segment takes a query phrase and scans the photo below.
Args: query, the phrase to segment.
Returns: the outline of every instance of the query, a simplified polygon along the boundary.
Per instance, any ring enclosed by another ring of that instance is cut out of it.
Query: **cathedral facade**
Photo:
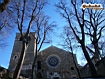
[[[64,50],[54,46],[51,46],[43,50],[38,53],[37,60],[35,64],[35,70],[34,68],[35,74],[34,78],[35,77],[37,77],[37,79],[65,79],[74,78],[78,78],[78,75],[74,62],[75,59],[76,65],[77,65],[76,55]],[[34,58],[35,54],[35,39],[33,37],[34,33],[32,33],[33,35],[31,37],[31,41],[30,41],[27,49],[25,58],[22,68],[20,76],[21,74],[22,76],[30,78],[31,74],[31,71]],[[21,41],[19,40],[20,36],[19,32],[18,34],[17,32],[16,37],[14,44],[13,49],[11,56],[9,67],[8,69],[12,72],[14,72],[15,69],[18,62],[21,50]],[[74,59],[73,61],[73,57],[74,55]]]

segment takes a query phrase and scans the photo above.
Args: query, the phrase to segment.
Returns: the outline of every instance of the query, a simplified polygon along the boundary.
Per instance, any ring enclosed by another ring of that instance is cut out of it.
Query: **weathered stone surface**
[[[37,61],[35,65],[35,70],[37,73],[36,72],[36,77],[44,79],[48,79],[47,78],[51,79],[55,77],[59,77],[57,78],[61,79],[65,78],[64,79],[75,77],[79,77],[78,76],[74,63],[73,59],[72,54],[67,51],[61,49],[54,46],[51,46],[38,53],[38,56]],[[23,66],[21,71],[21,75],[26,77],[30,77],[31,73],[33,59],[34,59],[35,44],[35,40],[31,35],[31,41],[29,43],[26,54]],[[16,36],[15,42],[14,43],[13,50],[11,56],[9,68],[10,71],[14,71],[16,66],[17,65],[21,50],[22,44],[21,46],[21,41],[19,41],[20,36],[21,35],[17,33]],[[75,60],[77,65],[76,55],[74,53]],[[38,66],[38,64],[39,60],[40,61],[39,65],[41,66]]]
[[[31,73],[30,72],[32,71],[30,70],[30,66],[32,66],[32,63],[34,59],[34,56],[35,54],[34,54],[34,51],[35,51],[35,40],[33,36],[35,36],[35,33],[32,33],[30,34],[31,40],[29,41],[29,43],[28,43],[28,47],[27,46],[26,55],[25,55],[24,63],[23,63],[22,71],[21,71],[21,75],[25,76],[24,75],[27,75],[28,74],[29,77]],[[16,34],[15,42],[14,42],[13,50],[11,55],[10,63],[8,68],[10,71],[14,71],[17,64],[20,56],[20,53],[21,53],[21,48],[22,48],[22,42],[20,41],[20,34],[18,33]],[[32,68],[32,67],[31,68]],[[30,71],[30,72],[29,72]]]
[[[65,79],[74,77],[78,77],[78,75],[74,64],[72,54],[66,51],[61,49],[54,46],[51,46],[46,49],[38,53],[38,57],[39,56],[37,60],[37,61],[41,61],[41,68],[42,69],[38,70],[42,75],[43,78],[50,78],[51,79],[53,77],[59,77],[60,79],[65,78]],[[59,66],[54,68],[49,66],[47,60],[50,56],[54,56],[58,57],[60,61],[58,62],[60,62]],[[73,67],[73,70],[71,70],[71,67]]]

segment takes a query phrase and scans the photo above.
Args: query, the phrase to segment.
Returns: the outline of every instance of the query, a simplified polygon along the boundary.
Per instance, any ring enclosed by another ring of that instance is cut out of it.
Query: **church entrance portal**
[[[50,74],[50,79],[61,79],[60,75],[56,72],[54,72],[51,76]]]
[[[52,79],[61,79],[59,77],[55,77]]]
[[[42,75],[39,71],[37,74],[37,78],[42,78]]]

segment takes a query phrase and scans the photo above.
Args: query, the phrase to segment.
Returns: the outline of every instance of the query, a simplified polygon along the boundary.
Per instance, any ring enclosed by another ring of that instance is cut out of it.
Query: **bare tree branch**
[[[70,10],[72,11],[67,11],[70,9],[67,9],[71,7],[67,6],[68,4],[63,3],[62,0],[61,0],[59,4],[57,5],[56,6],[58,10],[58,11],[62,16],[65,20],[66,19],[67,22],[72,30],[72,31],[74,34],[74,35],[79,43],[80,43],[82,49],[85,57],[88,62],[91,72],[92,76],[96,76],[97,73],[91,60],[89,56],[88,52],[86,48],[85,41],[86,41],[85,38],[85,21],[86,23],[85,16],[85,10],[81,9],[80,12],[81,12],[79,15],[79,9],[78,11],[79,7],[78,9],[77,4],[78,0],[76,3],[76,0],[71,0],[71,5],[69,5],[74,7],[72,9],[75,11]],[[73,21],[70,20],[74,20],[72,19],[76,18],[76,22],[75,27],[77,25],[80,29],[81,33],[81,37],[79,36],[77,32],[78,32],[75,28],[73,24]],[[75,17],[71,18],[72,15],[69,14],[75,14],[75,16],[73,15]],[[83,2],[83,1],[84,0],[81,0],[81,6]],[[91,18],[90,18],[90,20],[95,20]],[[92,25],[92,23],[91,24],[93,27],[94,29],[94,25]],[[89,16],[92,17],[94,16]]]
[[[99,38],[100,39],[102,35],[102,31],[105,27],[104,25],[102,28],[101,26],[101,30],[100,28],[98,35],[99,33],[99,37],[97,39],[99,42]]]
[[[15,19],[17,19],[18,29],[21,34],[21,38],[20,38],[22,42],[22,48],[20,57],[17,65],[15,70],[13,78],[15,79],[18,78],[23,64],[24,59],[28,45],[28,42],[30,42],[30,31],[32,27],[32,26],[36,26],[36,24],[34,24],[34,21],[39,15],[42,11],[42,10],[46,3],[47,2],[42,0],[38,0],[31,2],[35,5],[30,6],[32,5],[29,6],[31,7],[27,7],[29,4],[30,3],[26,0],[25,0],[23,1],[18,2],[18,0],[15,4],[18,6],[12,7],[16,10],[17,14],[17,18]],[[27,18],[28,20],[27,21],[28,25],[26,27],[25,23],[24,23]],[[26,28],[26,30],[24,33],[23,29],[24,31],[24,24]],[[29,9],[31,9],[31,12],[26,11]],[[34,38],[37,40],[37,37]]]

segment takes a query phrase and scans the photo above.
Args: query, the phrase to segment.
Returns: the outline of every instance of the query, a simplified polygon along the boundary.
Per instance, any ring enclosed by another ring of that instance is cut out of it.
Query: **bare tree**
[[[64,26],[62,33],[60,34],[60,38],[61,38],[63,42],[59,42],[59,46],[60,45],[66,49],[67,50],[73,51],[70,49],[72,45],[73,49],[78,47],[80,46],[76,44],[78,43],[77,40],[76,41],[75,37],[72,31],[69,26]],[[72,43],[71,44],[71,42],[72,42]]]
[[[82,5],[83,1],[84,0],[79,1],[73,0],[71,0],[71,4],[69,6],[66,2],[66,1],[61,0],[57,5],[56,3],[56,6],[58,10],[58,11],[61,15],[62,17],[66,19],[66,20],[69,25],[69,26],[72,30],[72,32],[73,32],[76,39],[81,46],[82,49],[85,57],[87,61],[88,62],[92,77],[98,76],[97,75],[97,73],[95,68],[92,62],[88,53],[89,53],[86,48],[86,46],[85,42],[86,44],[85,40],[86,42],[85,35],[85,10],[79,8],[81,7],[77,6],[79,5],[77,4]],[[81,33],[81,34],[78,33],[78,29]]]
[[[4,48],[8,46],[7,40],[10,36],[11,33],[14,32],[15,28],[13,25],[13,24],[10,23],[11,21],[10,17],[9,17],[11,13],[10,11],[6,9],[5,11],[1,12],[0,13],[0,48],[4,49]]]
[[[101,57],[104,58],[105,56],[105,38],[104,33],[103,31],[102,38],[100,40],[99,45],[101,52]]]
[[[33,24],[35,19],[36,19],[37,16],[41,13],[43,8],[47,2],[44,0],[33,0],[35,1],[31,0],[30,1],[28,0],[24,0],[20,1],[22,0],[15,1],[13,0],[8,8],[12,11],[15,12],[10,16],[13,17],[14,21],[13,19],[13,23],[15,23],[15,26],[18,26],[18,29],[20,33],[21,37],[20,36],[20,41],[22,41],[22,47],[20,57],[14,72],[13,79],[15,79],[19,78],[19,77],[24,60],[25,56],[25,55],[29,41],[30,41],[30,31],[32,26],[36,26],[37,25]]]
[[[101,56],[102,58],[105,57],[105,41],[101,43],[101,49],[102,51]]]
[[[75,49],[79,46],[77,45],[76,47],[77,42],[74,36],[72,31],[68,26],[64,26],[64,28],[63,32],[60,36],[63,41],[64,42],[59,44],[70,52],[70,54],[72,54],[74,64],[78,74],[78,77],[81,78],[80,72],[78,68],[78,66],[75,59],[74,54],[74,49]]]
[[[7,41],[8,35],[6,34],[7,32],[2,31],[4,32],[0,31],[0,47],[3,51],[5,47],[6,48],[8,45]]]
[[[31,78],[32,79],[33,79],[33,76],[34,72],[33,74],[34,70],[35,64],[37,58],[37,54],[40,50],[43,44],[46,43],[50,43],[51,39],[48,38],[48,37],[50,33],[51,32],[52,32],[54,27],[56,26],[55,22],[49,23],[49,19],[50,19],[48,16],[42,14],[42,13],[39,15],[38,16],[34,21],[36,25],[36,28],[35,26],[31,28],[33,29],[32,30],[35,32],[36,36],[35,38],[36,40],[36,47],[35,45],[36,48],[35,55],[32,67]]]
[[[87,14],[89,18],[89,20],[86,20],[86,26],[85,24],[87,31],[84,33],[89,37],[90,37],[91,44],[94,46],[94,50],[93,50],[89,47],[87,45],[87,48],[91,51],[95,58],[95,59],[100,60],[101,56],[100,53],[101,55],[100,50],[99,44],[101,36],[102,38],[102,33],[105,28],[105,25],[103,24],[105,21],[105,17],[104,19],[105,15],[104,17],[104,12],[102,9],[101,11],[99,10],[95,11],[91,10],[88,9],[87,12],[89,14]]]
[[[0,5],[0,12],[2,12],[6,9],[8,4],[9,4],[11,0],[3,0],[2,4],[1,2]]]

